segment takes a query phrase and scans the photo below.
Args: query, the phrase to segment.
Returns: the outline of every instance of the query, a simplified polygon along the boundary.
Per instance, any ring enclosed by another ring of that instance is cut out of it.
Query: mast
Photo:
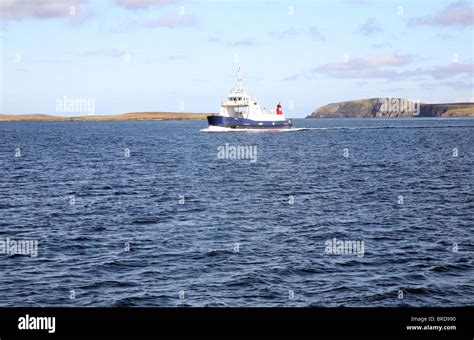
[[[242,84],[242,80],[243,80],[242,78],[240,66],[238,68],[238,92],[242,92],[243,89]]]

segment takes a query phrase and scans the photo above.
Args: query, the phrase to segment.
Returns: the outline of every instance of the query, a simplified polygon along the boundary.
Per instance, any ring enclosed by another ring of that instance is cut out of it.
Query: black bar
[[[148,337],[154,338],[187,337],[223,338],[236,337],[243,339],[251,337],[264,338],[282,336],[287,338],[318,337],[333,338],[337,337],[348,338],[418,338],[435,339],[439,338],[454,339],[473,339],[474,319],[474,307],[458,307],[454,308],[0,308],[0,340],[36,337],[53,338],[109,338],[128,337],[132,339]],[[32,317],[55,316],[55,333],[50,333],[46,330],[18,330],[19,318],[28,315]],[[456,326],[456,330],[406,330],[409,325]],[[425,321],[413,321],[412,316],[421,320],[426,317]]]

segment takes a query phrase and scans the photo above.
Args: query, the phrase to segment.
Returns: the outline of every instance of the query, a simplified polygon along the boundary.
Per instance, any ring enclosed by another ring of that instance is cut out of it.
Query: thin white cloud
[[[404,55],[398,54],[386,53],[384,54],[372,54],[359,58],[351,59],[346,62],[330,63],[319,66],[313,69],[313,72],[351,71],[360,70],[364,70],[382,67],[386,67],[403,66],[408,64],[412,62],[412,55]]]
[[[296,36],[299,34],[300,34],[294,27],[290,27],[290,28],[280,31],[275,31],[269,32],[269,35],[280,39],[284,39],[289,37]]]
[[[343,2],[347,4],[354,5],[366,5],[370,4],[370,1],[368,0],[344,0]]]
[[[148,29],[163,28],[167,28],[171,29],[181,27],[192,27],[198,25],[198,21],[196,17],[192,15],[167,14],[151,20],[145,21],[135,19],[126,21],[111,27],[101,26],[99,32],[106,34],[115,34],[128,33],[133,31],[137,29],[147,28]]]
[[[87,1],[85,0],[74,0],[70,1],[56,0],[0,0],[0,18],[1,18],[7,21],[12,21],[30,19],[49,19],[54,18],[69,17],[73,19],[79,15],[81,5]]]
[[[228,47],[237,47],[256,46],[260,46],[263,44],[259,42],[252,38],[245,38],[238,40],[222,40],[221,38],[214,36],[210,36],[207,41],[211,43],[216,43],[223,46]]]
[[[362,34],[366,36],[373,36],[383,31],[382,27],[375,18],[368,18],[363,24],[359,26],[358,31]]]
[[[469,64],[453,63],[445,66],[437,66],[429,68],[420,68],[409,70],[399,71],[393,68],[382,68],[378,67],[368,68],[357,68],[335,69],[331,69],[325,66],[314,68],[311,72],[314,74],[326,74],[335,78],[347,78],[368,79],[372,79],[376,78],[381,79],[396,79],[405,78],[428,77],[436,79],[446,79],[455,77],[460,75],[464,75],[474,77],[474,64]]]
[[[230,42],[227,42],[226,45],[229,46],[259,46],[262,44],[251,38],[246,38],[248,39],[243,39]]]
[[[429,68],[420,68],[408,70],[399,70],[399,68],[409,65],[414,58],[410,55],[391,54],[373,54],[343,62],[324,64],[313,68],[304,72],[292,75],[283,79],[289,81],[301,78],[310,78],[316,75],[325,75],[334,78],[373,79],[389,79],[414,78],[423,78],[430,77],[434,79],[447,79],[461,76],[474,77],[474,64],[454,63],[442,66],[436,66]]]
[[[437,14],[432,16],[428,16],[413,18],[407,22],[411,25],[421,25],[444,26],[470,26],[474,25],[474,7],[467,2],[463,1],[458,1],[450,4],[444,9]]]
[[[150,28],[163,27],[169,28],[182,27],[191,27],[197,25],[197,18],[193,15],[167,14],[145,23],[144,27]]]
[[[453,37],[453,35],[449,34],[442,33],[438,33],[435,35],[435,39],[444,39],[442,40],[452,39]]]
[[[85,57],[96,56],[102,56],[115,58],[119,58],[125,56],[127,53],[127,51],[119,49],[113,48],[102,48],[100,49],[90,50],[82,52],[78,55]]]
[[[326,41],[324,34],[320,31],[319,27],[315,25],[310,25],[304,28],[300,28],[290,27],[286,29],[278,31],[272,31],[267,34],[270,36],[279,39],[283,39],[290,38],[298,36],[308,36],[316,41]]]
[[[473,82],[453,81],[446,81],[442,82],[437,82],[436,85],[440,85],[451,88],[464,89],[472,89],[473,87]]]
[[[151,7],[156,6],[164,6],[175,3],[179,2],[180,1],[172,0],[115,0],[115,4],[121,7],[123,7],[129,9],[142,9]]]
[[[310,25],[308,28],[308,33],[313,40],[321,41],[325,41],[326,40],[325,37],[320,31],[318,27],[314,25]]]
[[[437,79],[444,79],[463,74],[465,75],[469,75],[471,78],[474,77],[474,64],[452,63],[446,66],[440,66],[429,69],[425,71],[427,75],[428,74]]]
[[[371,45],[370,46],[370,47],[376,49],[389,48],[393,45],[391,43],[387,42],[383,42],[379,43],[375,43]]]
[[[211,37],[208,37],[207,41],[213,43],[220,43],[221,41],[222,40],[218,37],[214,36],[209,36]]]
[[[174,61],[185,60],[190,59],[190,56],[184,55],[171,55],[166,58],[169,60]]]

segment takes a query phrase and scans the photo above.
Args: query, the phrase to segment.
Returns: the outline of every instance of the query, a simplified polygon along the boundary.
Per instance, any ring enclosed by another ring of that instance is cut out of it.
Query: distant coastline
[[[474,103],[455,103],[427,104],[412,100],[401,98],[371,98],[369,99],[364,99],[327,104],[314,110],[307,118],[371,118],[394,117],[441,117],[445,118],[450,117],[474,117]]]
[[[149,120],[202,120],[212,113],[192,113],[170,112],[132,112],[116,115],[97,115],[68,117],[62,116],[57,116],[42,114],[22,114],[18,115],[4,114],[0,114],[0,121],[126,121]]]
[[[410,118],[411,117],[435,117],[445,118],[456,117],[460,118],[465,117],[474,117],[474,103],[469,102],[465,103],[452,103],[430,104],[421,103],[406,99],[400,98],[372,98],[332,103],[320,107],[316,109],[309,115],[305,118],[375,118],[398,117]],[[17,121],[128,121],[151,120],[205,120],[207,116],[216,114],[214,113],[168,112],[129,112],[116,115],[103,115],[59,116],[43,114],[0,114],[0,122]]]

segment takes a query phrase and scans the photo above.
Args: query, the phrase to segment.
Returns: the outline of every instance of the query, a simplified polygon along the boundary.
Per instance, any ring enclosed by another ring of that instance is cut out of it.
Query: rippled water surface
[[[207,133],[199,131],[207,126],[204,121],[182,122],[0,122],[0,240],[39,240],[38,256],[0,254],[0,306],[250,306],[456,306],[474,304],[473,173],[474,119],[328,120],[296,120],[294,125],[313,129],[286,133]],[[257,161],[218,159],[218,146],[256,145]],[[325,241],[335,239],[364,241],[364,256],[326,253]]]

